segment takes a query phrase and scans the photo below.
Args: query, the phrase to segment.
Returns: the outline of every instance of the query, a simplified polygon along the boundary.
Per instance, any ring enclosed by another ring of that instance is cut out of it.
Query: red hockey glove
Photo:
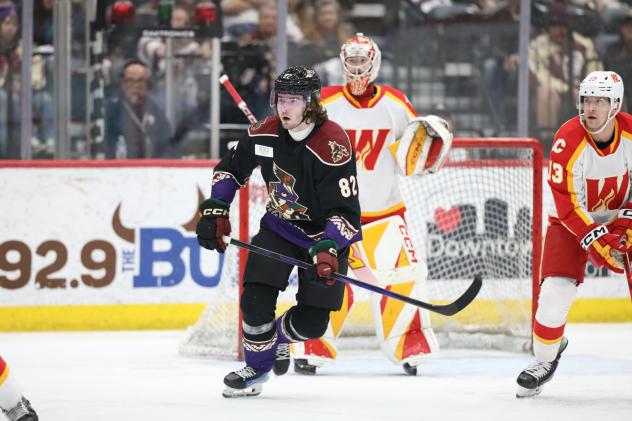
[[[336,281],[330,278],[331,274],[338,271],[338,264],[337,253],[338,247],[334,240],[322,240],[308,250],[316,267],[316,270],[319,277],[323,278],[325,284],[329,286],[334,284]]]
[[[201,246],[210,250],[216,250],[222,254],[227,246],[222,237],[231,235],[231,225],[229,219],[229,204],[223,201],[211,198],[206,200],[199,205],[199,209],[201,217],[197,224],[196,231],[198,242]]]
[[[619,273],[623,273],[623,267],[621,254],[625,252],[625,246],[620,243],[620,237],[608,232],[606,226],[593,223],[577,236],[579,243],[589,254],[588,256],[590,260],[596,267],[600,267],[604,266],[610,270]]]
[[[618,217],[610,226],[610,232],[615,235],[619,237],[625,245],[626,251],[630,251],[632,247],[632,203],[625,203],[619,211]]]

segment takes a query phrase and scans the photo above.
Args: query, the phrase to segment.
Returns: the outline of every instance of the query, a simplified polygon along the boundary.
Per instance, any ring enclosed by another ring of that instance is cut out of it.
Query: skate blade
[[[260,383],[251,386],[243,389],[237,389],[226,386],[222,394],[223,397],[228,398],[243,398],[257,396],[261,394],[263,385]]]
[[[540,386],[535,389],[531,389],[525,388],[519,385],[516,393],[516,397],[518,398],[522,398],[531,397],[539,395],[542,391],[542,386]]]

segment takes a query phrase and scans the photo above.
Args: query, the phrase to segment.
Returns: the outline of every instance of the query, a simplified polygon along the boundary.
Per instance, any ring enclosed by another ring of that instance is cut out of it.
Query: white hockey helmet
[[[378,74],[381,62],[381,53],[379,47],[370,37],[358,32],[355,36],[345,41],[341,47],[340,57],[346,82],[350,90],[353,95],[362,95],[365,91],[368,85],[375,80]]]
[[[577,99],[577,106],[578,112],[582,126],[591,134],[596,134],[602,131],[609,122],[614,118],[621,108],[623,99],[624,87],[621,77],[616,73],[612,71],[594,71],[587,75],[580,84]],[[608,117],[606,121],[601,128],[593,132],[588,129],[585,124],[583,103],[585,97],[605,97],[610,99],[610,107]]]

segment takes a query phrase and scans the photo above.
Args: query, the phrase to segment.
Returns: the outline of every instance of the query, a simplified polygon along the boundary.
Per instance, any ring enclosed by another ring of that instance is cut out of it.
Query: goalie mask
[[[593,71],[581,82],[577,99],[577,107],[581,125],[590,133],[594,135],[600,133],[606,126],[616,115],[620,111],[622,104],[624,90],[624,86],[621,78],[617,73],[610,71]],[[585,119],[584,101],[586,97],[604,97],[609,99],[609,110],[607,119],[603,125],[597,130],[593,131],[589,130],[586,124]]]
[[[369,84],[375,80],[379,71],[381,60],[381,53],[376,43],[370,38],[358,32],[355,36],[348,40],[342,45],[340,56],[347,86],[352,94],[357,96],[364,94]]]
[[[320,99],[320,90],[321,86],[320,79],[316,71],[310,68],[299,66],[292,66],[285,70],[275,79],[273,88],[270,97],[270,104],[271,108],[276,108],[278,98],[278,94],[283,94],[300,95],[305,99],[306,111],[310,103],[314,103],[318,104]]]

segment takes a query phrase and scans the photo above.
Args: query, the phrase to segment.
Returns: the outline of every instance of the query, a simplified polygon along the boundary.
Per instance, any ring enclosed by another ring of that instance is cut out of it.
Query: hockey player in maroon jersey
[[[533,342],[535,361],[518,375],[517,397],[528,397],[541,393],[543,384],[551,380],[568,342],[564,334],[568,313],[579,286],[583,281],[587,258],[598,267],[605,267],[616,273],[624,273],[621,254],[627,251],[632,243],[632,204],[629,197],[630,191],[629,171],[632,166],[632,116],[621,111],[624,88],[620,75],[610,71],[596,71],[591,73],[580,83],[577,106],[579,115],[563,124],[556,134],[551,151],[548,182],[552,192],[555,206],[549,214],[549,224],[546,231],[541,270],[541,287],[533,330]]]
[[[405,208],[399,186],[400,176],[417,176],[437,171],[447,156],[451,146],[452,136],[444,120],[436,116],[418,117],[412,105],[403,93],[389,86],[375,83],[380,67],[381,53],[379,47],[371,38],[360,33],[346,41],[341,47],[340,59],[346,81],[345,86],[330,86],[322,89],[321,100],[330,118],[344,128],[354,145],[358,177],[363,188],[360,194],[363,240],[352,246],[350,262],[353,273],[361,279],[360,271],[381,270],[410,270],[396,283],[381,286],[392,288],[418,299],[425,299],[425,278],[428,270],[412,244],[404,218]],[[407,374],[414,376],[425,355],[438,350],[438,344],[432,329],[428,312],[410,305],[400,305],[393,300],[375,295],[370,298],[370,306],[377,338],[384,354],[393,362],[402,366]],[[337,354],[336,339],[344,329],[344,324],[356,302],[352,288],[347,285],[343,308],[331,316],[330,324],[324,337],[291,345],[295,371],[302,374],[315,374],[318,367],[334,360]]]
[[[37,421],[38,417],[28,400],[23,396],[15,379],[4,359],[0,355],[0,411],[7,417],[9,421]]]
[[[276,78],[270,100],[277,113],[253,125],[235,147],[223,158],[214,171],[211,197],[200,205],[201,218],[196,230],[200,246],[221,252],[227,247],[222,237],[230,234],[229,207],[237,190],[246,184],[254,168],[258,166],[267,185],[269,198],[259,231],[252,239],[253,244],[279,253],[314,262],[314,271],[299,270],[297,303],[275,321],[276,302],[279,292],[288,286],[291,265],[252,253],[248,257],[243,280],[244,289],[240,301],[243,318],[243,342],[246,367],[228,374],[224,379],[224,397],[258,396],[274,365],[278,346],[319,337],[326,331],[330,311],[341,308],[345,286],[328,278],[332,272],[347,273],[349,245],[361,238],[357,179],[354,153],[348,137],[341,127],[329,120],[320,103],[320,79],[313,69],[295,66],[284,71]]]

